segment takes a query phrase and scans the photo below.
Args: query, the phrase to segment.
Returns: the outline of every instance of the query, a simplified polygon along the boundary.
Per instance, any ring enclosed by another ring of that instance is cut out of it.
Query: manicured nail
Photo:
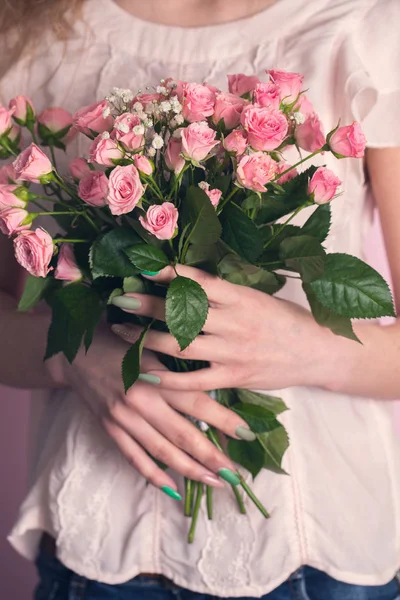
[[[179,501],[183,499],[182,498],[180,494],[175,490],[172,488],[168,486],[163,486],[161,489],[165,494],[174,499]]]
[[[138,377],[139,380],[149,383],[157,385],[160,384],[161,381],[160,377],[157,376],[152,374],[140,373]]]
[[[217,487],[222,488],[220,487],[225,487],[222,481],[217,476],[208,474],[206,474],[201,477],[201,481],[205,484],[213,487]]]
[[[154,276],[158,275],[159,271],[149,271],[143,270],[141,273],[148,276]]]
[[[122,295],[113,298],[111,303],[122,309],[133,310],[138,310],[141,306],[141,301],[135,297]]]
[[[256,440],[256,436],[254,432],[249,429],[248,427],[242,426],[238,426],[235,430],[235,434],[242,440],[246,441],[251,442]]]
[[[232,485],[239,485],[240,481],[239,477],[232,471],[230,469],[226,468],[221,468],[218,472],[219,476],[226,481]]]

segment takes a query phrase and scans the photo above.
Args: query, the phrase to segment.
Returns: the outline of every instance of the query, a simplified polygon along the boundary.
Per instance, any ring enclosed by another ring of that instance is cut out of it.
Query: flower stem
[[[36,213],[37,216],[48,215],[70,215],[79,214],[75,211],[49,211],[43,210],[45,211]]]
[[[228,196],[221,202],[220,203],[218,207],[218,215],[221,213],[224,207],[231,199],[237,192],[239,189],[236,185],[234,188]]]
[[[54,167],[57,172],[57,164],[55,154],[54,147],[51,143],[50,147],[50,151]]]
[[[38,142],[35,131],[34,127],[34,123],[30,123],[29,126],[27,123],[27,128],[31,134],[33,141],[36,144],[38,144]]]
[[[275,176],[277,180],[284,176],[285,175],[305,162],[318,155],[327,150],[327,149],[326,145],[321,148],[308,155],[308,156],[302,159],[281,173]]]
[[[276,231],[272,236],[266,243],[264,246],[264,250],[270,246],[270,245],[289,223],[307,206],[308,206],[308,202],[298,207],[285,222],[278,227]]]
[[[257,507],[263,515],[265,518],[269,518],[270,516],[267,510],[266,509],[258,499],[245,481],[241,475],[239,475],[240,480],[240,484],[245,492],[252,501]]]
[[[195,483],[192,479],[185,478],[185,501],[184,512],[185,516],[190,517],[193,515],[194,488]]]
[[[85,239],[81,239],[61,238],[55,238],[54,240],[53,238],[53,243],[87,243],[90,241]]]
[[[200,509],[203,492],[203,484],[199,482],[196,485],[196,498],[193,513],[192,521],[188,536],[188,543],[193,543],[195,534],[195,531],[197,524],[198,517]]]
[[[244,504],[243,499],[237,487],[232,485],[233,486],[231,486],[238,503],[240,512],[242,514],[246,514],[246,509]]]
[[[208,486],[206,486],[206,493],[207,507],[207,511],[208,519],[212,521],[213,515],[213,491],[212,487]]]

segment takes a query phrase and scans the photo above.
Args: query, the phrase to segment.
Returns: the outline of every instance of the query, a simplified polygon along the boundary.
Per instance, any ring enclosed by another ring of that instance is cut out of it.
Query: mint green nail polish
[[[183,499],[182,498],[180,494],[175,490],[172,488],[168,486],[163,486],[161,489],[165,494],[174,499],[179,501]]]
[[[251,442],[256,440],[256,436],[254,432],[249,429],[248,427],[242,426],[238,426],[235,431],[235,433],[241,440]]]
[[[231,484],[232,485],[239,485],[240,481],[239,477],[232,471],[230,469],[226,468],[221,468],[218,472],[219,476],[224,480]]]
[[[160,377],[157,376],[152,374],[140,373],[138,377],[139,380],[153,384],[157,385],[160,384],[161,380]]]
[[[111,303],[122,309],[133,310],[138,310],[141,306],[141,301],[138,299],[131,296],[121,295],[113,298]]]
[[[149,276],[154,276],[158,275],[159,271],[150,271],[144,270],[143,269],[142,274]]]

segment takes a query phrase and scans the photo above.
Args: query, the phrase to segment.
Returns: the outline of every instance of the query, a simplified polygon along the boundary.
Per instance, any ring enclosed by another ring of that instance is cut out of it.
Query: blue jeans
[[[167,581],[163,582],[157,579],[146,576],[139,576],[126,583],[118,585],[109,585],[86,579],[77,575],[65,567],[55,558],[42,553],[37,560],[37,565],[40,581],[35,593],[34,600],[217,600],[214,596],[197,593],[181,588]],[[285,582],[273,591],[264,596],[262,600],[400,600],[400,588],[396,579],[385,585],[379,586],[359,586],[342,583],[313,568],[305,566],[297,571]],[[251,600],[249,597],[235,600]]]

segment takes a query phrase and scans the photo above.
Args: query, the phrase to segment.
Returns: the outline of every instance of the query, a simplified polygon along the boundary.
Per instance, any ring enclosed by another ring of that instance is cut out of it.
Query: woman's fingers
[[[222,389],[234,387],[238,387],[237,383],[238,379],[233,369],[222,365],[213,365],[212,367],[198,370],[192,372],[178,373],[167,371],[161,371],[156,369],[145,371],[160,378],[160,387],[172,390],[187,391],[207,391],[215,389]]]

